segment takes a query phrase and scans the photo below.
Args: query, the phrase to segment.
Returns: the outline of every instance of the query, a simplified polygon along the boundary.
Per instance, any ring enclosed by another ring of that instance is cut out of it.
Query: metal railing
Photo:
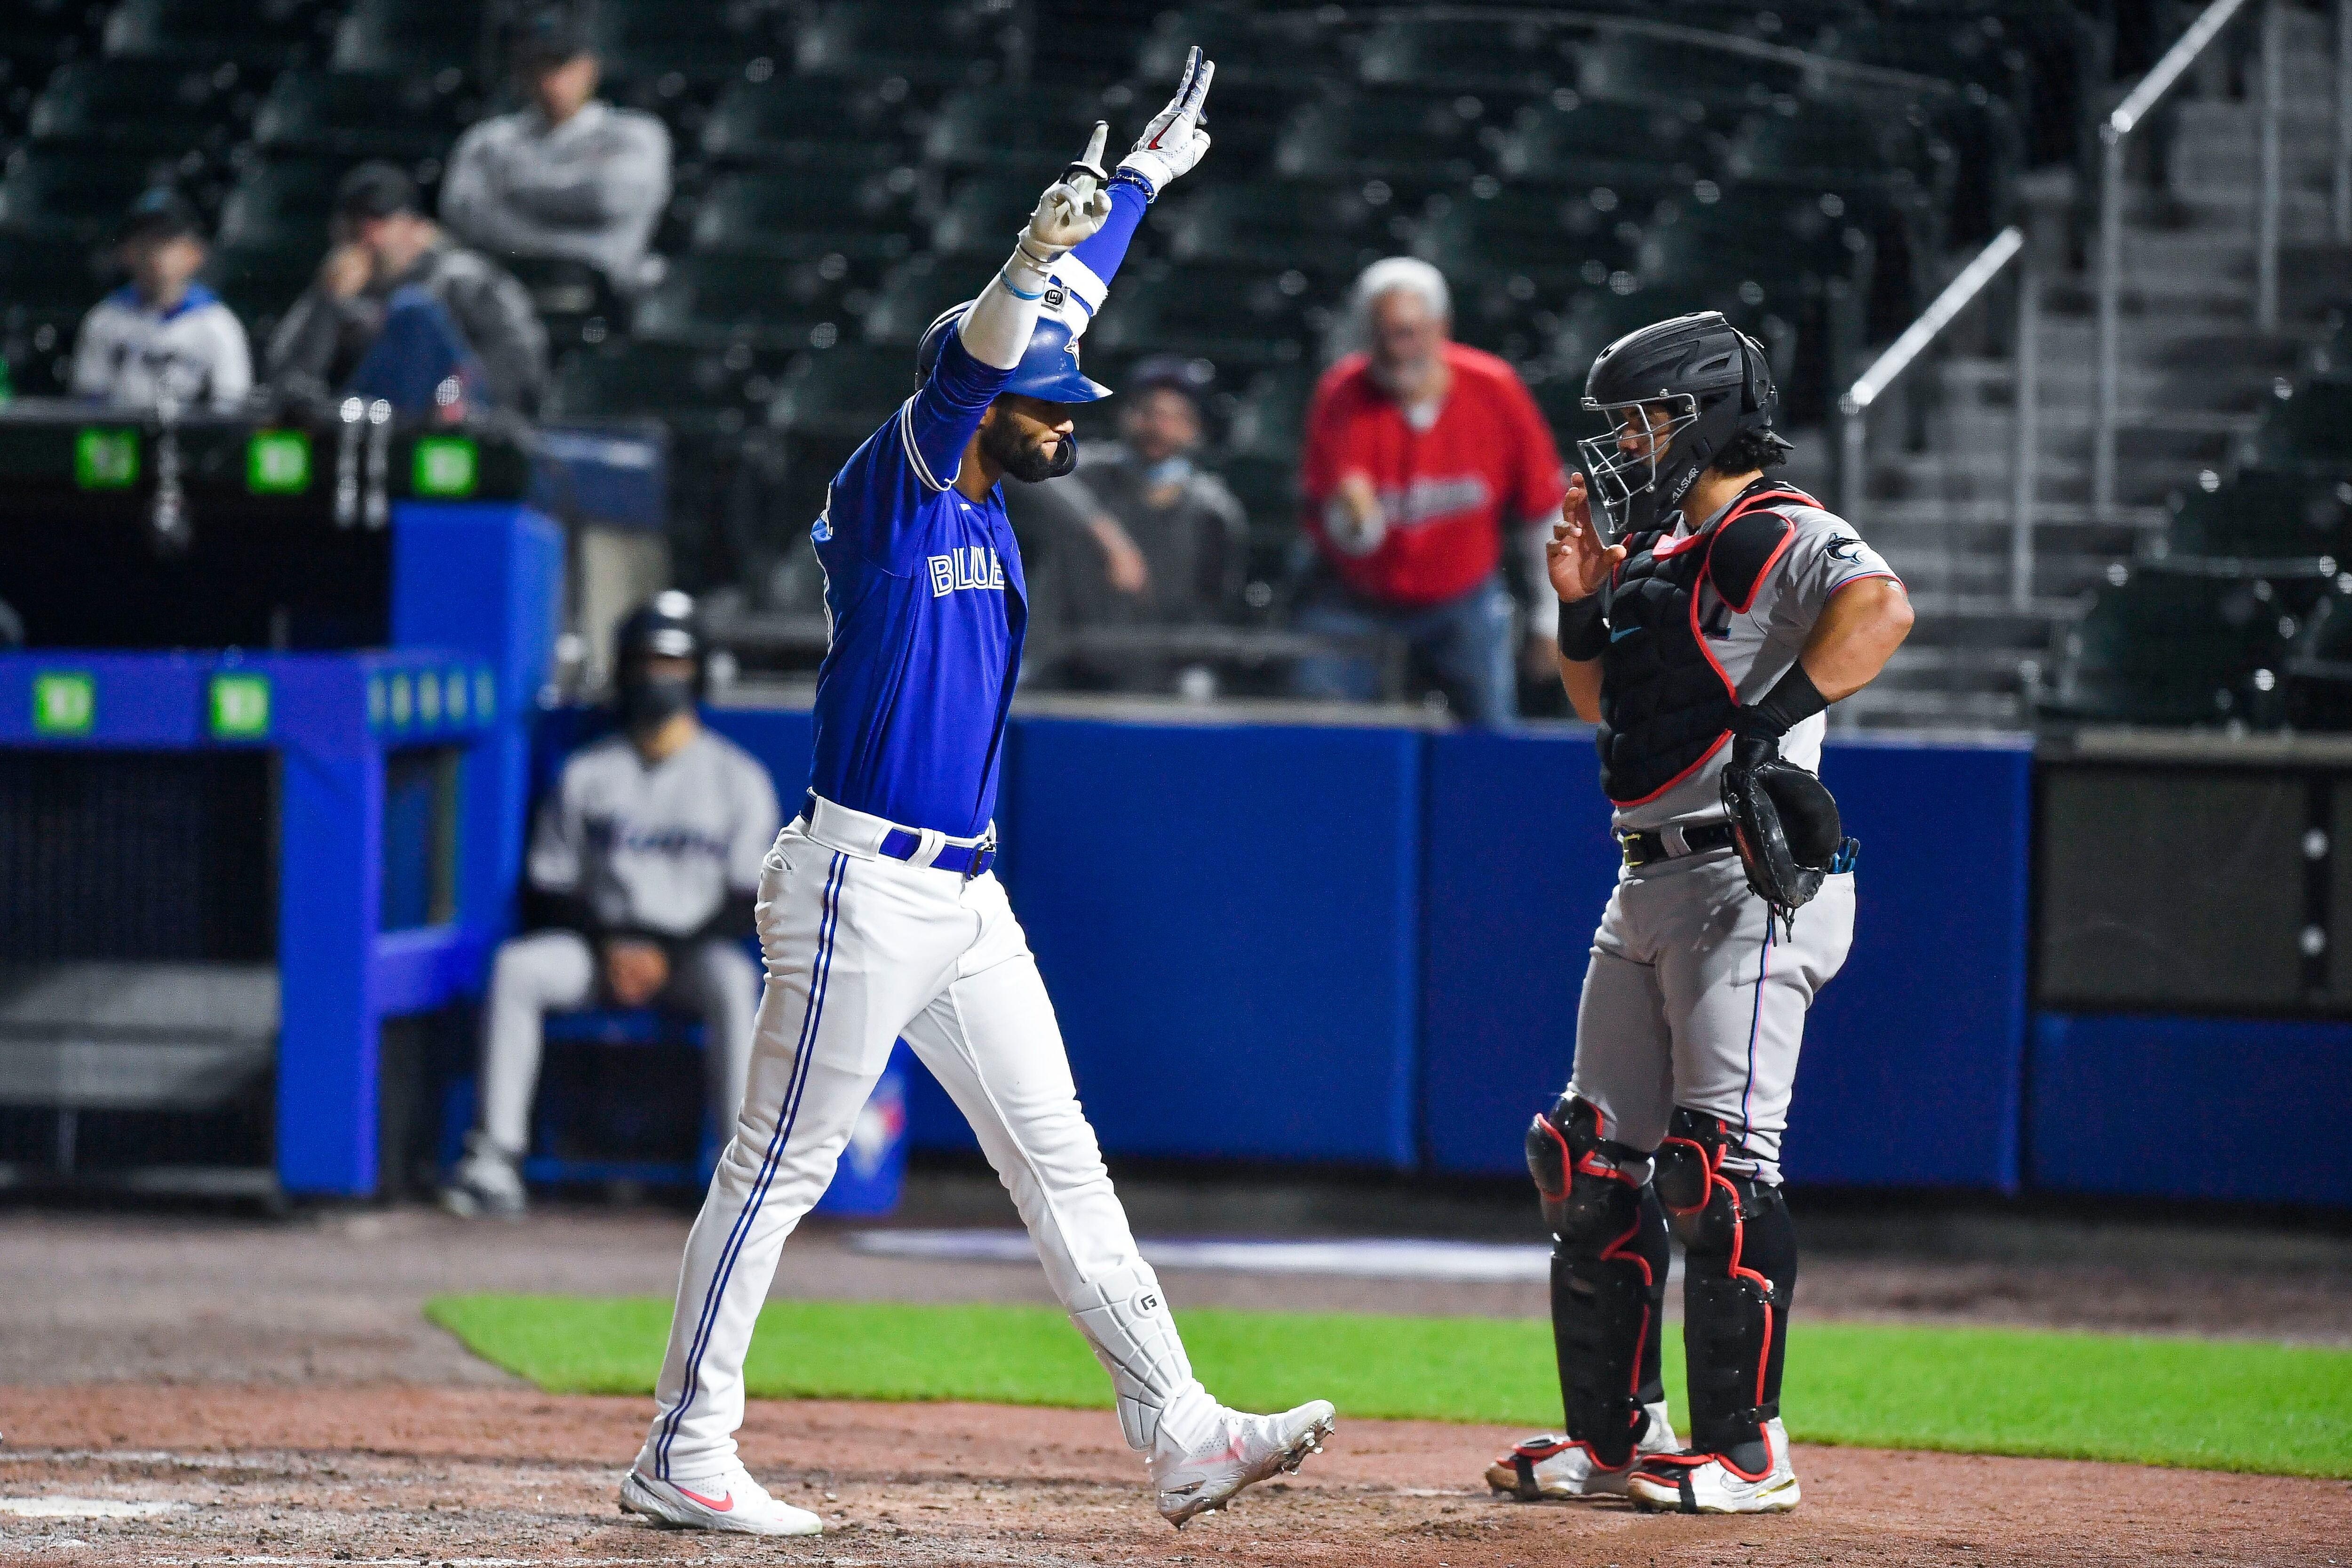
[[[1925,312],[1880,354],[1840,399],[1842,447],[1840,467],[1841,512],[1857,522],[1864,502],[1868,457],[1868,425],[1871,408],[1914,363],[2013,261],[2016,265],[2015,391],[2013,406],[2011,480],[2010,592],[2012,604],[2022,608],[2032,598],[2033,512],[2037,484],[2038,283],[2024,230],[2013,225],[2001,231],[1947,285]]]
[[[2102,152],[2099,188],[2099,227],[2095,278],[2096,395],[2092,457],[2092,498],[2095,512],[2104,517],[2114,508],[2119,394],[2118,341],[2126,141],[2252,0],[2214,0],[2099,126]],[[2261,0],[2265,15],[2260,69],[2260,177],[2256,203],[2256,325],[2264,332],[2275,329],[2278,307],[2277,264],[2281,206],[2279,117],[2283,18],[2277,0]]]

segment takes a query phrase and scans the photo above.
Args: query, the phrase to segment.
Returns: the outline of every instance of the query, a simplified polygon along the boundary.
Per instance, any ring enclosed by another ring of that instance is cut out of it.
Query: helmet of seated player
[[[1087,377],[1081,368],[1078,332],[1060,312],[1061,302],[1051,298],[1061,289],[1057,284],[1048,296],[1048,304],[1056,307],[1040,312],[1025,352],[1002,393],[1033,397],[1046,402],[1069,404],[1088,403],[1113,395],[1110,389]],[[949,334],[973,301],[967,300],[944,310],[925,331],[918,349],[918,387],[929,380]]]
[[[1692,485],[1738,433],[1770,432],[1779,407],[1766,353],[1756,342],[1713,311],[1681,316],[1629,332],[1602,351],[1590,369],[1582,406],[1609,419],[1608,433],[1578,443],[1597,500],[1610,511],[1621,533],[1664,528]]]
[[[708,664],[704,642],[694,623],[695,606],[691,596],[673,589],[659,594],[621,620],[614,637],[614,705],[623,727],[639,732],[656,729],[679,713],[694,707],[703,696]],[[691,673],[655,669],[656,661],[691,661]]]

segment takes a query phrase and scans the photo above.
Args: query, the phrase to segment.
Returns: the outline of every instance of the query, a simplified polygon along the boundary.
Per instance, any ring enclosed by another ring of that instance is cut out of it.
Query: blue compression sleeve
[[[1133,179],[1115,177],[1109,187],[1111,213],[1100,229],[1074,248],[1053,269],[1084,308],[1089,317],[1099,310],[1107,290],[1124,258],[1150,201],[1142,186]]]

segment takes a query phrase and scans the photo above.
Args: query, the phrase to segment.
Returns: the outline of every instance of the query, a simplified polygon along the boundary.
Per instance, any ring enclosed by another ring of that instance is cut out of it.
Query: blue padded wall
[[[1820,995],[1810,1026],[1785,1151],[1792,1180],[1839,1184],[2016,1187],[2024,1014],[2031,750],[2023,742],[1979,746],[1839,740],[1827,750],[1822,771],[1863,846],[1856,943],[1843,972]],[[1520,1130],[1564,1085],[1588,944],[1616,870],[1588,730],[1563,726],[1508,734],[1449,734],[1432,738],[1424,1031],[1428,1152],[1437,1169],[1498,1175],[1521,1170]]]
[[[2352,1206],[2352,1023],[2118,1015],[2039,1014],[2034,1019],[2031,1108],[2031,1182],[2036,1188],[2080,1193]]]
[[[1056,1005],[1081,1095],[1107,1149],[1118,1153],[1345,1162],[1410,1167],[1416,1160],[1414,1073],[1422,736],[1401,730],[1220,725],[1153,727],[1030,718],[1019,722],[1009,753],[999,830],[1008,843],[1005,878]]]

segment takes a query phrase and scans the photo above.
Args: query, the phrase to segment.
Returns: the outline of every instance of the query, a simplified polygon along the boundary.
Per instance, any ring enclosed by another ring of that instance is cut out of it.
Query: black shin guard
[[[1567,1437],[1589,1445],[1597,1464],[1612,1468],[1628,1463],[1647,1423],[1643,1406],[1664,1397],[1658,1335],[1669,1257],[1664,1214],[1647,1187],[1637,1188],[1615,1169],[1621,1160],[1639,1160],[1639,1153],[1601,1138],[1601,1117],[1589,1102],[1564,1097],[1549,1115],[1538,1118],[1528,1132],[1528,1161],[1556,1239],[1551,1266],[1551,1308]]]
[[[1780,1376],[1798,1267],[1794,1229],[1778,1187],[1722,1168],[1725,1157],[1738,1146],[1721,1120],[1678,1108],[1658,1157],[1656,1189],[1685,1250],[1685,1337],[1693,1450],[1721,1455],[1738,1471],[1759,1475],[1769,1464],[1761,1427],[1779,1412]]]

